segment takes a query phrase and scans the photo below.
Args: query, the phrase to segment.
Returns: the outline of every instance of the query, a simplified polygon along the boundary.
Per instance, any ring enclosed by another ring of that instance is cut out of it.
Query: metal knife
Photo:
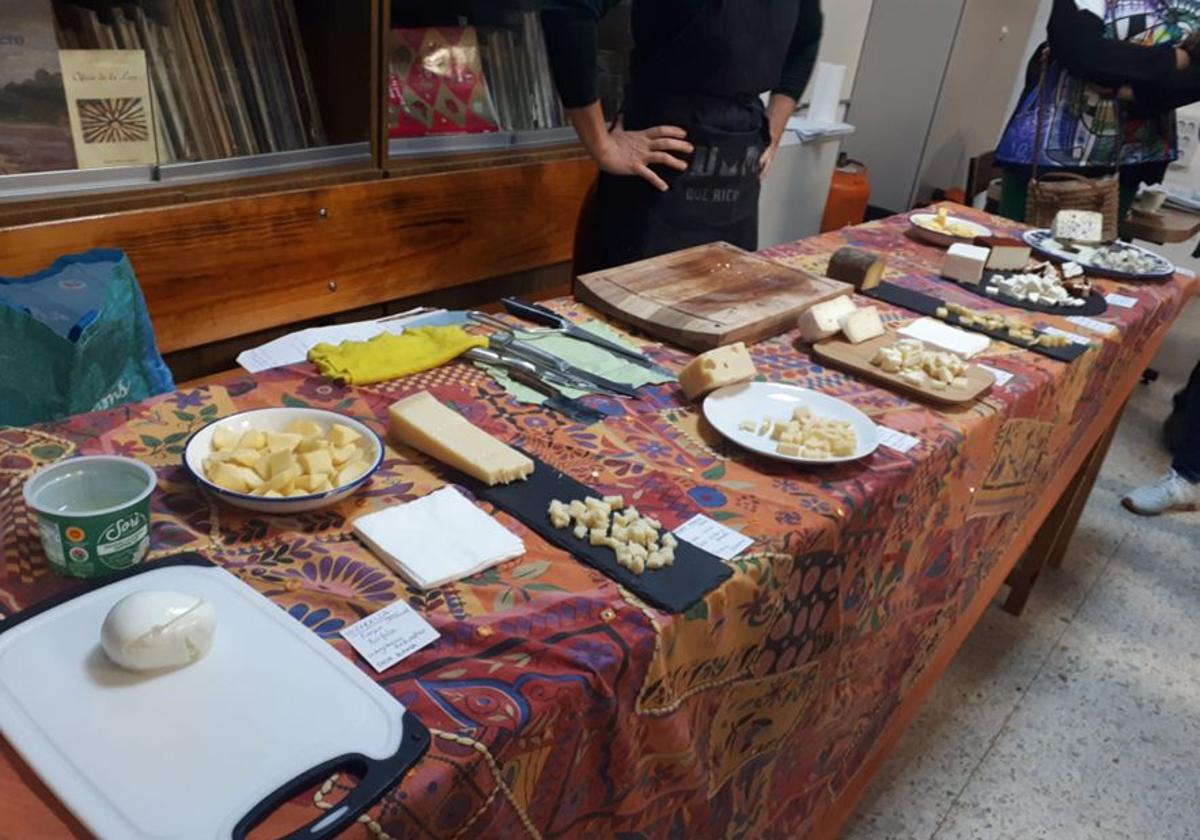
[[[638,398],[638,391],[627,384],[614,381],[571,364],[560,357],[535,347],[531,343],[516,340],[510,341],[500,340],[499,349],[504,353],[530,362],[541,368],[550,370],[584,383],[578,390],[603,391],[632,398]]]
[[[542,405],[557,411],[570,419],[588,426],[607,418],[604,413],[589,407],[577,400],[568,397],[543,377],[536,367],[530,363],[481,348],[473,348],[463,355],[471,360],[504,368],[512,379],[548,397]]]
[[[615,342],[610,341],[577,325],[545,306],[511,297],[505,297],[501,302],[509,314],[551,328],[575,339],[590,343],[652,371],[658,374],[674,378],[675,374],[654,362],[643,354]]]

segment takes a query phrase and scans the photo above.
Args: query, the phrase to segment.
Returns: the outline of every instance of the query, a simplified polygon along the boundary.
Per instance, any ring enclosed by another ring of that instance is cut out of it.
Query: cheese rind
[[[427,392],[421,392],[394,403],[389,409],[389,430],[392,438],[463,472],[489,485],[504,484],[527,478],[534,470],[534,461],[471,424],[468,420],[444,405]]]
[[[848,246],[840,249],[832,256],[826,273],[830,278],[849,283],[861,292],[879,286],[886,268],[886,258],[878,254]]]
[[[854,344],[859,344],[884,334],[885,330],[878,311],[874,306],[856,309],[842,317],[840,324],[842,330],[847,340]]]
[[[973,285],[977,285],[981,280],[991,254],[987,249],[972,245],[959,243],[951,246],[948,250],[943,262],[942,275],[947,278],[958,282]]]
[[[854,311],[856,307],[849,296],[842,296],[834,299],[813,305],[800,316],[798,327],[803,340],[812,343],[832,336],[841,330],[840,322],[843,317]]]
[[[714,349],[700,355],[685,367],[679,374],[679,382],[686,396],[693,400],[719,388],[748,381],[757,375],[757,370],[744,342],[737,343]]]
[[[1093,211],[1071,210],[1060,210],[1056,214],[1052,224],[1052,234],[1053,238],[1060,241],[1098,244],[1103,241],[1104,217],[1102,213]]]

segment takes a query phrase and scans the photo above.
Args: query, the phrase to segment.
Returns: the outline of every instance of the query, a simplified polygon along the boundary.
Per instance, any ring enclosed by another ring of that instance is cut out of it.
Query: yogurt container
[[[150,530],[150,498],[157,484],[157,476],[151,468],[137,460],[114,456],[90,456],[70,459],[44,468],[28,479],[24,487],[24,501],[36,519],[42,544],[52,569],[59,574],[79,578],[98,578],[140,563],[148,554]]]

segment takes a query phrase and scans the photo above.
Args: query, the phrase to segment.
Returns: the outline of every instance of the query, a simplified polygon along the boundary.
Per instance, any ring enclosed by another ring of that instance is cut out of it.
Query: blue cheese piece
[[[1052,227],[1052,235],[1054,239],[1065,242],[1073,242],[1095,244],[1101,243],[1103,239],[1104,215],[1094,211],[1070,210],[1059,210],[1055,216]]]

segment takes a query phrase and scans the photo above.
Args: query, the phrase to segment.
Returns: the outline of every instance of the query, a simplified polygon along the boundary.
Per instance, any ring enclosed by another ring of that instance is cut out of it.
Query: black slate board
[[[863,293],[878,300],[921,314],[937,318],[937,309],[947,305],[945,301],[922,293],[900,287],[888,282],[882,282],[877,286]],[[1070,363],[1089,350],[1091,345],[1071,343],[1061,347],[1030,346],[1019,342],[1009,336],[1004,332],[988,330],[975,326],[960,325],[958,316],[951,314],[941,320],[964,329],[984,334],[994,339],[1064,362]]]
[[[575,537],[571,529],[556,529],[550,523],[547,512],[550,502],[555,499],[568,503],[572,500],[602,495],[534,457],[535,471],[526,480],[504,485],[490,486],[459,473],[455,480],[479,499],[487,501],[516,518],[551,543],[563,549],[625,587],[653,606],[673,614],[683,613],[708,593],[719,586],[732,575],[732,569],[718,558],[681,539],[676,547],[674,565],[636,575],[618,564],[612,549],[602,546],[593,546]]]

